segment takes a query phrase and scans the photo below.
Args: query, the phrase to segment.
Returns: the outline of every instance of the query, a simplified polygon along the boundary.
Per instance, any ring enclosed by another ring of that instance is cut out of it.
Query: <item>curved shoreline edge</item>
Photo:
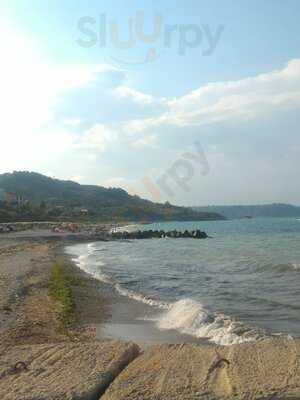
[[[49,400],[54,398],[92,400],[100,398],[112,400],[126,399],[131,400],[142,399],[190,399],[195,398],[218,399],[300,399],[300,339],[273,338],[229,346],[206,345],[187,343],[154,345],[142,351],[136,344],[98,338],[86,330],[94,319],[96,314],[89,314],[86,309],[80,310],[80,305],[87,305],[86,301],[94,302],[99,292],[93,280],[86,277],[89,290],[88,300],[83,296],[87,287],[75,286],[79,310],[85,317],[81,321],[83,330],[72,337],[56,333],[51,324],[55,322],[56,315],[47,296],[47,275],[54,260],[62,255],[62,247],[68,243],[64,240],[52,240],[36,237],[31,240],[25,239],[17,240],[12,237],[0,237],[0,268],[2,284],[0,291],[1,333],[0,356],[0,390],[1,398],[8,400],[34,399]],[[95,304],[97,318],[105,316],[97,314],[100,309],[104,315],[110,305],[105,303],[105,292],[99,309]],[[79,278],[73,266],[69,264],[69,271],[73,273],[75,278]],[[49,379],[50,375],[56,379]]]

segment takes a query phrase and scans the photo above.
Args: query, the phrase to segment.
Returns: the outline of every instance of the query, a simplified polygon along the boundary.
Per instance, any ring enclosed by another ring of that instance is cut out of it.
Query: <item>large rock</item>
[[[0,396],[1,400],[97,400],[120,371],[138,355],[139,350],[136,344],[108,341],[102,343],[98,342],[88,343],[72,343],[18,346],[8,349],[1,349],[0,358]]]
[[[175,400],[218,399],[300,399],[300,342],[295,340],[279,339],[269,339],[263,341],[247,343],[225,347],[213,346],[199,346],[190,344],[182,345],[164,345],[152,347],[130,364],[116,379],[109,387],[102,399],[109,400],[155,400]]]

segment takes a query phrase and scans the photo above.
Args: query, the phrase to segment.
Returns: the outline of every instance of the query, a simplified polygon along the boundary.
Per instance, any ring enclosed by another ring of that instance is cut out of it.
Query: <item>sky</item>
[[[300,93],[300,71],[299,26],[300,4],[299,0],[220,0],[150,1],[73,1],[2,0],[0,7],[0,44],[1,52],[0,75],[0,173],[22,170],[36,171],[59,179],[70,179],[80,183],[123,188],[133,194],[156,201],[166,201],[180,205],[257,204],[280,202],[300,205],[299,176],[300,141],[299,131]]]

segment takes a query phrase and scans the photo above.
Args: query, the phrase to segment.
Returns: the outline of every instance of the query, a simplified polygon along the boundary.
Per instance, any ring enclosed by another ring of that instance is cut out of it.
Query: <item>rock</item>
[[[140,239],[163,238],[167,237],[174,238],[189,238],[202,239],[208,237],[206,233],[199,230],[190,232],[186,229],[183,233],[181,232],[177,232],[176,230],[172,231],[167,231],[159,230],[161,231],[155,230],[143,231],[137,230],[139,231],[127,232],[128,231],[120,232],[114,232],[110,234],[111,239],[121,240],[124,239]]]
[[[19,346],[1,350],[0,357],[0,400],[91,400],[98,399],[112,381],[123,369],[129,363],[139,354],[139,348],[135,344],[110,341],[104,342],[70,343]]]
[[[208,237],[206,233],[199,230],[196,230],[195,234],[195,238],[202,239],[206,238]]]
[[[123,235],[123,232],[119,231],[117,232],[113,232],[111,235],[112,238],[115,239],[119,240],[122,239]]]
[[[187,238],[191,237],[191,234],[186,230],[185,230],[182,236],[183,238]]]
[[[149,400],[190,400],[203,399],[207,400],[226,399],[250,400],[259,399],[300,399],[300,340],[274,339],[265,340],[224,347],[218,346],[199,346],[191,344],[154,346],[134,360],[114,381],[109,387],[101,399],[106,400],[136,400],[140,399]]]
[[[122,239],[126,240],[130,238],[129,232],[125,231],[124,230],[122,237]]]

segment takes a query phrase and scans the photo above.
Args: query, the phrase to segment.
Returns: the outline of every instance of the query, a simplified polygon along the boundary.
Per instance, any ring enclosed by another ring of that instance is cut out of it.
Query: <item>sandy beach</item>
[[[47,235],[36,237],[36,232],[33,232],[32,237],[28,239],[28,232],[25,238],[21,237],[9,236],[0,239],[1,287],[0,291],[1,333],[1,344],[40,343],[65,340],[69,337],[58,332],[59,320],[59,304],[55,304],[49,295],[48,285],[52,266],[57,261],[62,262],[66,273],[70,273],[75,278],[80,279],[81,285],[72,287],[73,298],[76,311],[76,323],[70,329],[72,333],[81,337],[86,334],[83,330],[91,331],[92,326],[102,323],[106,315],[106,305],[107,301],[98,290],[97,282],[74,266],[64,254],[64,247],[71,239],[58,237],[49,239]]]
[[[103,394],[105,399],[250,399],[295,399],[300,398],[300,367],[299,360],[300,348],[299,341],[277,338],[231,346],[208,345],[193,337],[181,335],[175,331],[160,331],[148,322],[143,316],[151,316],[151,307],[116,293],[110,285],[98,281],[78,268],[65,252],[65,247],[82,239],[27,232],[26,235],[7,234],[0,237],[0,330],[1,334],[0,357],[0,397],[6,400],[61,399],[99,399]],[[71,288],[75,319],[63,330],[61,323],[62,308],[60,304],[52,298],[49,292],[49,283],[52,267],[55,262],[63,263],[64,273],[71,277]],[[76,382],[64,376],[76,376]],[[56,384],[50,376],[56,376]]]

